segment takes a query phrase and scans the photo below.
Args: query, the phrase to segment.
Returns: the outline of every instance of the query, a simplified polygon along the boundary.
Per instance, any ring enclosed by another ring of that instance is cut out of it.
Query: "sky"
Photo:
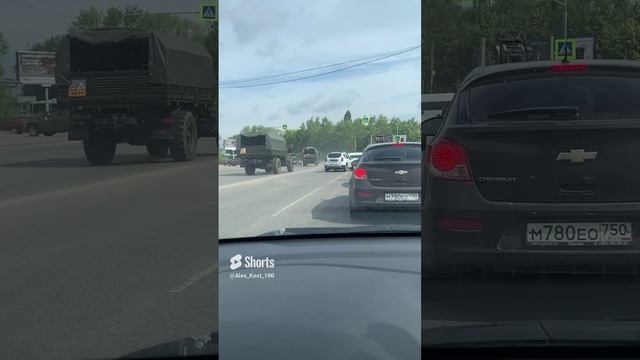
[[[284,79],[289,80],[339,69],[355,63],[258,81],[237,83],[231,81],[256,78],[364,58],[421,45],[420,0],[327,0],[319,2],[292,0],[242,0],[220,1],[220,92],[220,130],[222,138],[236,135],[245,125],[261,125],[281,128],[284,124],[290,129],[299,128],[300,124],[312,117],[327,117],[333,121],[342,119],[346,111],[350,110],[353,118],[368,115],[396,116],[403,119],[420,118],[420,49],[350,69],[308,79],[265,86],[238,88],[224,88],[231,86],[260,84]]]

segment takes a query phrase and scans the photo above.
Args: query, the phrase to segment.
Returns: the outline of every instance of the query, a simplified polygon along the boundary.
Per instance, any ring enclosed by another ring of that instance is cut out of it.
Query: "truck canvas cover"
[[[215,88],[215,78],[213,61],[210,55],[204,47],[190,40],[153,31],[148,30],[116,28],[71,32],[63,42],[57,53],[57,81],[67,81],[72,73],[128,71],[143,71],[148,72],[151,83],[184,86],[211,89]]]
[[[270,156],[283,155],[287,153],[286,141],[281,136],[266,134],[246,134],[244,135],[240,135],[240,155]],[[244,147],[245,151],[245,154],[242,153]]]

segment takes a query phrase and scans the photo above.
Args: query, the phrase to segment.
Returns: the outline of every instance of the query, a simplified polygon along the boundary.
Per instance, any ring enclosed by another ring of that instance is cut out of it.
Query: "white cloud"
[[[266,1],[254,0],[221,1],[220,46],[220,77],[222,86],[229,80],[248,79],[325,65],[387,52],[420,44],[421,36],[420,1],[416,0],[328,0],[321,2],[305,2],[304,6],[297,0]],[[221,135],[227,136],[233,135],[246,125],[280,123],[296,129],[305,120],[312,116],[326,116],[333,120],[341,119],[347,109],[356,117],[365,113],[418,118],[420,113],[420,49],[410,53],[341,72],[312,79],[268,86],[239,89],[220,89],[220,112],[225,114],[225,120],[221,121]],[[291,76],[304,76],[310,73],[301,73]],[[262,81],[282,80],[279,77]]]

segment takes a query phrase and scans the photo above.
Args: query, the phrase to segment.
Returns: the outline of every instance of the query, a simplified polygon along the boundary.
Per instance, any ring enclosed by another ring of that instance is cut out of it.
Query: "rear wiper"
[[[551,117],[575,117],[579,115],[579,111],[578,107],[572,106],[550,106],[548,107],[537,107],[523,108],[513,109],[505,111],[497,112],[491,114],[486,118],[492,119],[499,118],[512,117],[524,115],[547,115]]]

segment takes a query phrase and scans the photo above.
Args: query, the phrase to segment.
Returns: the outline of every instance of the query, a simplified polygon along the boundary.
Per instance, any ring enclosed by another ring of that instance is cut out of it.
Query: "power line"
[[[25,7],[40,11],[51,15],[54,15],[66,18],[70,18],[71,19],[75,17],[67,15],[66,14],[60,13],[42,8],[26,3],[16,0],[4,0],[15,4],[21,5]]]
[[[270,85],[290,82],[303,80],[322,76],[331,74],[350,69],[395,56],[420,48],[422,46],[416,46],[411,48],[399,51],[383,56],[378,57],[370,60],[338,69],[318,74],[301,77],[297,78],[278,81],[259,84],[248,85],[230,86],[220,86],[221,89],[246,88],[265,86]]]
[[[406,49],[394,50],[394,51],[376,54],[365,57],[337,63],[326,65],[310,68],[289,72],[278,74],[253,78],[237,80],[223,81],[219,84],[223,85],[227,85],[239,83],[249,82],[266,79],[280,77],[288,75],[311,71],[332,67],[369,59],[376,57],[382,56],[399,51],[409,50],[414,48],[404,48]]]

